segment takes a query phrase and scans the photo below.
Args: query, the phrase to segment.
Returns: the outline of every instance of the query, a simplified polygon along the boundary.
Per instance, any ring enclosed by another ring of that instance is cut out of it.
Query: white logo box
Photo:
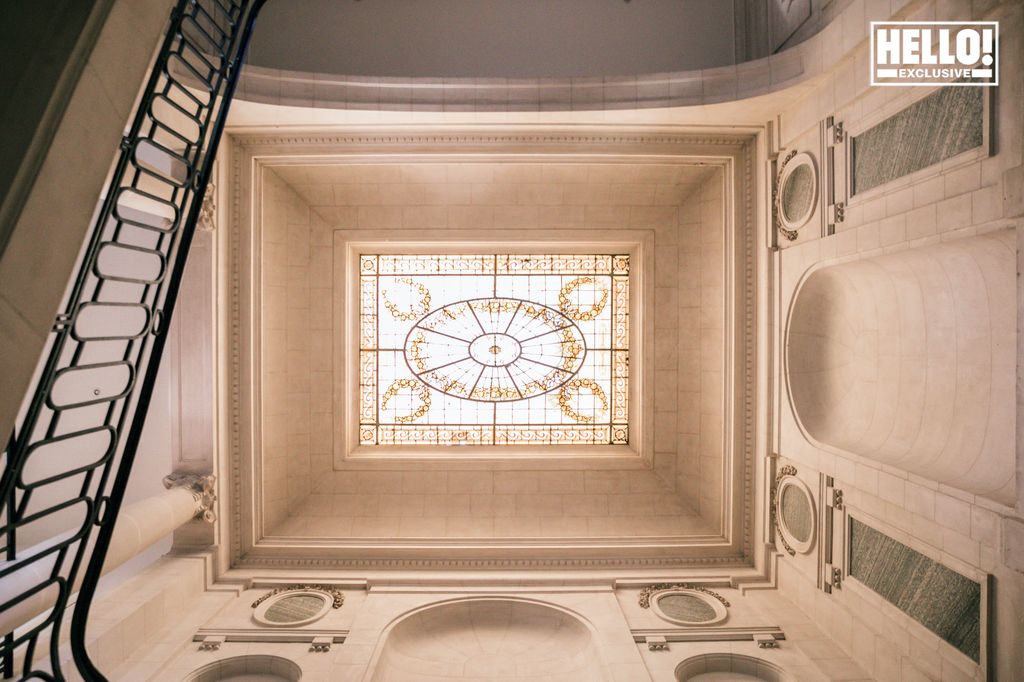
[[[931,21],[910,22],[906,21],[871,21],[870,26],[870,81],[872,86],[981,86],[990,87],[998,85],[999,45],[998,22],[988,21],[969,22]]]

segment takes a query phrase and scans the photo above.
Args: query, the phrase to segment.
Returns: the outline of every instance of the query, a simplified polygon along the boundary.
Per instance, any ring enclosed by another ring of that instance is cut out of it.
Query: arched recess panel
[[[389,631],[371,666],[373,671],[372,682],[395,682],[431,675],[450,680],[471,680],[497,678],[504,680],[559,680],[563,682],[595,682],[608,679],[592,629],[576,616],[553,606],[528,601],[496,598],[475,598],[441,603],[417,611],[397,622]]]
[[[1012,229],[816,268],[806,275],[797,289],[790,312],[786,343],[786,376],[792,407],[801,430],[817,446],[869,458],[1005,504],[1014,504],[1016,332],[1016,241]]]

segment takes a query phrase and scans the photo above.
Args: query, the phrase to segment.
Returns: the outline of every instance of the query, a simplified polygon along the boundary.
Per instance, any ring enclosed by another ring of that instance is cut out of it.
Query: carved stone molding
[[[791,150],[779,165],[778,169],[778,173],[772,188],[772,202],[773,222],[776,230],[785,237],[788,241],[795,241],[799,233],[795,230],[788,230],[782,223],[779,205],[782,177],[787,164],[797,155],[797,150]]]
[[[744,568],[750,566],[742,558],[732,557],[637,557],[610,559],[585,557],[577,558],[457,558],[335,558],[331,557],[315,558],[283,557],[259,555],[248,555],[236,561],[235,568],[328,569],[477,569],[568,569],[591,568],[616,569],[657,567],[662,568],[687,568],[695,566],[707,566]]]
[[[193,642],[200,643],[200,650],[203,650],[202,643],[217,644],[217,648],[222,643],[241,644],[245,643],[262,644],[284,644],[309,643],[311,651],[328,652],[331,645],[343,643],[349,634],[349,630],[327,629],[313,627],[293,628],[287,627],[254,629],[250,627],[238,628],[204,628],[199,629],[193,636]],[[216,650],[212,646],[208,650]]]
[[[704,587],[688,583],[661,583],[644,587],[641,591],[638,598],[638,603],[641,608],[649,608],[651,604],[651,597],[656,593],[671,590],[687,590],[699,592],[707,595],[721,602],[725,607],[729,607],[731,603],[718,593]]]
[[[763,640],[770,638],[777,643],[786,639],[784,631],[779,626],[742,626],[713,625],[704,627],[694,626],[683,629],[677,627],[655,628],[631,628],[631,634],[635,642],[639,643],[650,642],[652,638],[663,639],[667,644],[697,642],[735,642],[752,641],[759,644]]]
[[[174,472],[164,477],[163,482],[165,488],[169,490],[173,488],[185,488],[194,495],[198,508],[196,514],[196,518],[212,524],[217,519],[215,505],[217,499],[216,488],[216,476],[211,474],[207,475]]]
[[[211,179],[208,184],[201,204],[197,228],[204,231],[211,232],[215,230],[216,226],[217,203],[216,198],[217,189],[215,182]]]
[[[282,106],[311,107],[319,110],[404,111],[506,112],[639,110],[716,104],[782,92],[801,79],[817,74],[821,68],[821,49],[818,35],[785,51],[785,68],[773,69],[762,78],[743,77],[743,71],[736,65],[690,70],[605,77],[583,76],[548,78],[458,78],[387,77],[272,69],[249,64],[240,76],[237,98],[243,101]],[[791,13],[780,11],[775,23],[785,28],[794,24]],[[733,82],[732,90],[701,87],[702,82]],[[748,3],[762,6],[757,19],[746,19],[767,26],[767,7],[762,3]],[[779,3],[810,7],[810,0],[774,0]]]
[[[794,466],[789,465],[785,465],[779,469],[772,486],[769,504],[769,513],[771,514],[772,524],[775,530],[775,536],[781,543],[788,554],[795,557],[796,551],[786,540],[780,528],[780,524],[777,511],[777,501],[776,497],[781,481],[788,476],[796,476],[798,472]]]
[[[312,133],[305,135],[238,134],[231,137],[240,148],[308,146],[347,148],[362,146],[378,146],[391,148],[420,146],[457,147],[468,145],[519,146],[526,149],[553,146],[561,147],[579,145],[597,146],[608,145],[619,147],[634,146],[666,146],[678,149],[705,146],[743,147],[748,142],[749,135],[724,134],[697,134],[668,130],[633,132],[583,129],[576,131],[528,132],[515,130],[498,132],[480,131],[428,132],[411,131],[374,131],[343,133]]]
[[[343,592],[339,589],[332,586],[320,584],[292,584],[273,589],[254,601],[251,606],[255,608],[268,599],[278,594],[295,591],[312,590],[325,593],[331,596],[332,600],[332,608],[339,609],[344,603],[345,598]]]

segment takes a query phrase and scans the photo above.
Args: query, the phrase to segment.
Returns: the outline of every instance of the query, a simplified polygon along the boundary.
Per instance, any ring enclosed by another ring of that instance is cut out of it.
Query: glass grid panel
[[[629,256],[600,254],[482,255],[360,255],[360,310],[359,441],[364,445],[628,445],[629,337]]]

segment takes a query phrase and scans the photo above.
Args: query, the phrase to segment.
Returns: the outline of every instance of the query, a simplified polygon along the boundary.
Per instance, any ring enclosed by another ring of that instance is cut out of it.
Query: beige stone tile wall
[[[1023,101],[1024,85],[1020,68],[1024,27],[1020,3],[955,1],[917,3],[906,18],[934,20],[999,19],[1002,79],[995,111],[995,155],[979,159],[954,159],[893,182],[851,202],[835,236],[812,240],[785,250],[779,256],[782,322],[798,280],[809,266],[825,261],[869,257],[1005,229],[1020,232],[1024,203],[1021,199],[1023,109],[1005,103]],[[876,518],[912,547],[965,574],[989,573],[995,576],[992,636],[995,679],[1015,679],[1024,658],[1018,615],[1024,608],[1024,552],[1015,540],[1022,518],[1019,490],[1014,503],[1005,505],[959,490],[954,483],[947,484],[853,453],[845,454],[816,448],[801,434],[791,413],[784,387],[778,416],[780,453],[799,468],[801,477],[816,489],[819,474],[834,476],[846,504]],[[875,679],[882,680],[981,680],[981,671],[894,608],[864,597],[864,590],[844,589],[828,595],[816,586],[818,566],[812,557],[797,556],[779,561],[780,590],[807,614]],[[869,88],[866,42],[807,96],[795,101],[781,116],[783,146],[807,136],[824,116],[835,114],[849,130],[907,105],[907,88]],[[1001,437],[1018,443],[1020,436],[1011,432]],[[1019,320],[1003,320],[1010,325],[1019,325]],[[780,334],[775,344],[786,342]]]
[[[174,558],[146,571],[147,584],[176,582],[189,588],[173,588],[180,601],[173,607],[150,606],[152,587],[141,591],[135,583],[97,604],[111,609],[111,620],[137,631],[126,635],[122,658],[109,659],[103,654],[104,671],[112,672],[111,679],[181,680],[193,671],[212,662],[242,655],[278,655],[299,665],[306,680],[359,680],[380,675],[386,663],[371,667],[376,652],[404,644],[399,650],[420,659],[420,668],[435,670],[440,658],[449,662],[477,649],[475,630],[482,641],[497,637],[504,641],[499,651],[513,653],[509,667],[531,658],[518,644],[541,635],[563,645],[568,657],[577,651],[560,627],[551,627],[550,617],[544,617],[547,607],[554,606],[553,614],[571,614],[593,627],[598,651],[586,647],[597,663],[607,665],[608,679],[635,681],[672,682],[676,666],[695,657],[734,653],[778,666],[798,682],[865,681],[873,678],[798,607],[774,591],[747,591],[711,584],[711,588],[730,602],[721,641],[671,641],[668,650],[650,651],[646,643],[634,641],[634,634],[654,631],[684,633],[688,628],[671,624],[638,605],[639,586],[612,588],[604,581],[563,583],[564,576],[521,582],[501,573],[493,585],[473,580],[473,585],[395,582],[382,575],[353,576],[342,589],[344,604],[315,623],[293,629],[296,636],[311,631],[347,632],[346,642],[333,644],[330,653],[311,652],[308,642],[248,642],[236,640],[266,631],[252,622],[253,601],[269,592],[271,584],[195,593],[197,573],[186,574],[187,564],[202,565],[197,560]],[[737,630],[779,627],[786,636],[777,649],[761,649],[751,640],[729,640]],[[400,635],[388,645],[389,626],[418,611],[433,628],[423,633],[417,626],[421,620],[414,614],[408,622],[420,636],[411,643]],[[199,629],[236,635],[216,650],[201,650],[192,638]],[[464,600],[447,619],[422,608],[455,602]],[[147,603],[145,625],[139,616],[125,616]],[[515,618],[515,609],[524,609],[529,619]],[[543,679],[578,679],[566,675],[553,674]],[[290,577],[277,573],[275,581],[288,581]],[[458,677],[461,666],[451,672]]]
[[[369,537],[598,536],[630,534],[675,535],[718,526],[721,479],[721,362],[723,286],[723,172],[704,167],[669,164],[599,163],[406,163],[279,167],[265,173],[263,196],[264,444],[267,528],[276,533]],[[429,471],[332,471],[331,302],[330,246],[336,229],[491,229],[496,240],[512,232],[564,228],[646,230],[654,233],[654,470],[590,472],[585,464],[562,470],[501,471],[501,467],[443,467]],[[710,526],[695,518],[701,504],[710,516]]]
[[[544,471],[437,470],[423,471],[344,471],[315,477],[314,492],[306,498],[290,518],[276,529],[280,535],[368,538],[391,537],[447,537],[451,538],[669,536],[709,533],[708,525],[678,496],[649,470],[623,471],[587,471],[580,469]]]
[[[1017,236],[1013,230],[997,230],[984,234],[847,261],[817,269],[800,285],[790,317],[786,361],[791,399],[805,433],[817,444],[869,458],[1005,504],[1014,504],[1016,455],[1014,437],[1016,346],[1016,280]]]
[[[293,502],[309,494],[311,483],[312,424],[315,416],[330,408],[330,392],[313,399],[316,368],[330,368],[329,352],[322,347],[314,348],[317,338],[310,309],[313,293],[310,287],[312,266],[311,224],[316,217],[302,199],[270,169],[263,177],[263,207],[261,243],[263,264],[261,275],[262,319],[262,437],[264,500],[264,524],[273,528],[285,519]]]
[[[130,579],[118,585],[101,584],[100,592],[90,610],[86,641],[92,662],[112,680],[136,680],[151,679],[175,652],[191,640],[196,628],[226,605],[232,596],[231,591],[207,591],[206,577],[207,563],[203,557],[167,557],[158,560]],[[82,679],[75,672],[69,643],[64,643],[60,649],[64,672],[71,679]],[[42,641],[36,653],[48,651],[48,642]],[[68,640],[68,629],[64,627],[62,641]]]
[[[300,626],[291,631],[297,635],[310,631],[345,632],[345,642],[333,644],[329,653],[312,652],[308,642],[261,642],[227,641],[216,651],[199,651],[196,643],[180,641],[156,674],[140,678],[168,682],[185,679],[189,673],[218,660],[249,654],[280,656],[300,665],[303,680],[356,682],[366,680],[397,679],[415,682],[479,679],[517,679],[634,682],[650,679],[612,590],[604,584],[581,586],[544,585],[524,588],[496,585],[481,590],[453,585],[431,586],[389,585],[387,578],[367,589],[344,589],[345,605],[308,627]],[[198,614],[189,621],[193,631],[201,626],[239,633],[256,630],[251,615],[255,590],[246,590],[215,614]],[[587,673],[579,676],[565,662],[585,654]],[[413,667],[395,671],[392,666],[399,660]],[[510,677],[495,677],[495,671],[510,671]],[[545,674],[545,664],[555,672]]]
[[[724,361],[725,285],[724,174],[717,170],[702,183],[681,212],[680,237],[678,248],[679,270],[678,398],[674,415],[677,428],[677,446],[675,470],[677,488],[713,527],[721,522],[721,501],[724,437],[723,413],[725,384]],[[662,402],[657,400],[657,409],[662,410]]]
[[[647,643],[639,642],[637,646],[654,682],[672,682],[677,679],[674,671],[681,663],[698,657],[730,654],[748,657],[779,667],[797,682],[840,680],[865,682],[872,678],[859,661],[845,652],[806,614],[793,603],[774,590],[756,590],[748,591],[712,585],[709,587],[729,601],[728,618],[721,627],[740,631],[746,628],[779,628],[786,636],[776,649],[761,649],[753,640],[719,641],[679,641],[670,643],[668,651],[650,651]],[[616,590],[616,597],[631,628],[641,631],[666,630],[685,633],[687,626],[678,626],[661,619],[652,608],[644,609],[637,605],[639,589],[621,588]]]
[[[1020,645],[1016,618],[1024,601],[1023,576],[1006,565],[1001,554],[1001,513],[971,502],[953,490],[939,491],[921,479],[915,481],[840,457],[832,458],[821,453],[821,470],[801,458],[785,460],[796,465],[801,479],[816,487],[819,473],[836,476],[836,486],[843,491],[843,502],[859,518],[879,527],[903,543],[961,573],[972,577],[980,571],[995,575],[993,641],[997,671],[1019,671]],[[982,680],[978,667],[891,605],[875,597],[864,586],[848,585],[828,595],[816,586],[818,568],[816,554],[783,557],[779,564],[779,589],[847,653],[877,680]]]

